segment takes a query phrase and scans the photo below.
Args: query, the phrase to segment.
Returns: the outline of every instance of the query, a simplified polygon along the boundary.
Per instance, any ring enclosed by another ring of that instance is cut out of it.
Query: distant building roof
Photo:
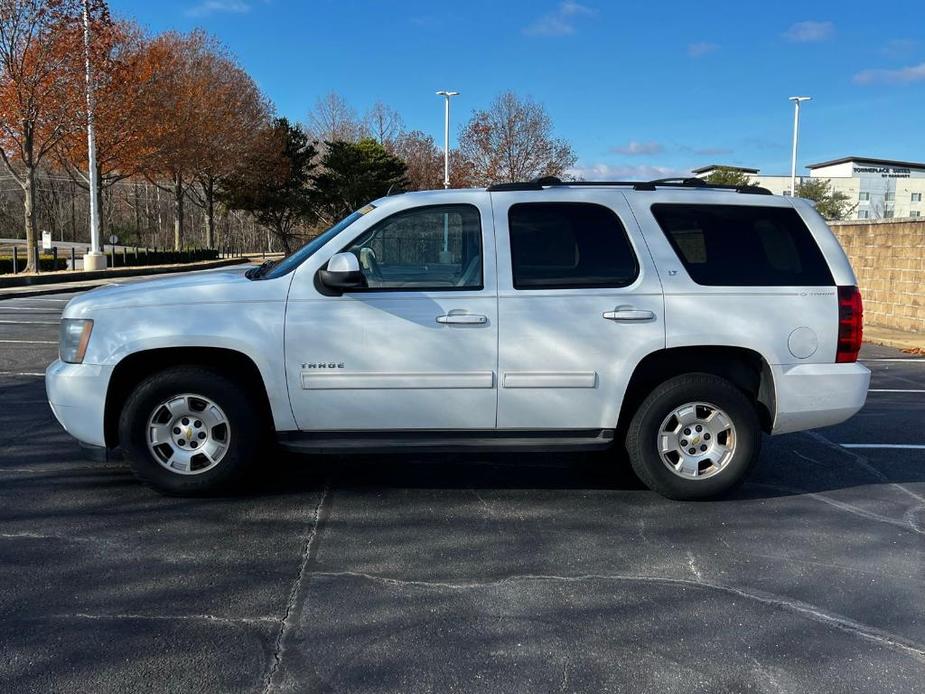
[[[847,156],[832,160],[808,165],[807,169],[813,169],[836,165],[851,162],[882,166],[909,168],[920,168],[925,169],[925,163],[921,163],[855,156]]]
[[[749,168],[731,165],[719,164],[712,164],[690,170],[694,174],[701,174],[710,172],[717,169],[722,169],[731,170],[743,173],[754,174],[758,173],[759,169]]]

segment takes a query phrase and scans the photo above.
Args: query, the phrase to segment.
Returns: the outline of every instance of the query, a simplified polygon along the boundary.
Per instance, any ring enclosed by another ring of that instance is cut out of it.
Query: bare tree
[[[463,129],[459,138],[461,155],[470,164],[473,181],[477,185],[528,180],[540,176],[560,176],[578,159],[568,142],[553,137],[552,122],[544,107],[528,97],[522,99],[510,91],[501,94],[484,110],[476,111]]]
[[[406,177],[410,188],[414,190],[424,190],[441,188],[443,180],[443,160],[442,153],[435,143],[432,137],[418,130],[404,133],[392,141],[389,151],[404,161],[407,167]]]
[[[385,147],[400,137],[404,129],[404,123],[400,113],[380,100],[377,100],[366,113],[363,124],[365,133],[376,140]]]
[[[312,138],[324,142],[344,141],[355,142],[362,136],[363,129],[357,117],[355,110],[337,93],[332,91],[317,100],[315,106],[308,114],[306,130]]]

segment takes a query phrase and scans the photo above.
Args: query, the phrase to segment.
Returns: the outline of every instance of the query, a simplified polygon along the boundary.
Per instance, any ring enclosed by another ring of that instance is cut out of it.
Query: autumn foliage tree
[[[154,112],[151,108],[152,90],[157,76],[145,55],[145,38],[138,27],[127,21],[94,27],[91,56],[94,84],[97,178],[98,195],[101,202],[106,191],[118,182],[138,174],[151,149],[148,135],[150,124],[146,119]],[[69,130],[57,148],[57,162],[82,189],[89,190],[88,143],[85,129]],[[85,123],[86,113],[83,82],[70,84],[69,89],[75,92],[70,99],[81,104],[80,119]]]
[[[24,224],[27,247],[36,249],[36,176],[39,169],[66,136],[81,125],[81,103],[71,86],[83,79],[80,22],[82,8],[79,0],[0,0],[0,157],[6,170],[22,190]],[[105,4],[94,2],[91,8],[94,25],[103,26],[109,22]],[[33,252],[29,252],[26,271],[37,271]]]
[[[174,245],[177,250],[184,245],[184,203],[190,196],[202,206],[206,215],[206,245],[214,245],[214,205],[216,187],[224,177],[231,176],[244,160],[247,146],[254,141],[253,135],[268,121],[269,108],[253,81],[224,51],[217,41],[199,30],[188,34],[168,32],[155,37],[147,47],[147,59],[156,76],[148,103],[149,113],[144,119],[147,125],[150,150],[144,168],[148,180],[173,194],[174,201]]]
[[[217,192],[226,180],[232,177],[244,167],[252,151],[265,145],[258,141],[260,132],[266,129],[270,120],[270,107],[252,78],[225,54],[212,55],[207,69],[211,76],[211,87],[208,95],[209,105],[203,104],[209,114],[209,118],[200,123],[198,150],[199,158],[196,166],[195,181],[189,190],[191,200],[204,211],[206,247],[215,248],[215,205]]]
[[[458,138],[461,155],[471,168],[471,177],[476,185],[529,180],[541,176],[562,176],[578,159],[567,141],[554,137],[551,118],[542,106],[531,99],[519,97],[509,90],[501,94],[484,110],[475,111]]]

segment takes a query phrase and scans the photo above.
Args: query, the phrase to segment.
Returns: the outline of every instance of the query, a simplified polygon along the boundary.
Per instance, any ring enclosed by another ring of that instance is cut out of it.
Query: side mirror
[[[358,258],[351,252],[342,252],[331,257],[325,269],[318,270],[318,279],[323,286],[337,292],[353,289],[367,288],[368,284],[365,277],[360,269]]]

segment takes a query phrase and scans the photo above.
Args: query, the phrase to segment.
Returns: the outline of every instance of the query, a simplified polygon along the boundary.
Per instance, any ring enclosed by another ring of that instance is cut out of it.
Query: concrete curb
[[[925,351],[925,333],[914,333],[876,326],[869,325],[865,325],[863,338],[864,342],[906,350],[918,350]]]
[[[57,273],[32,276],[23,279],[32,280],[37,278],[38,282],[25,282],[12,285],[5,284],[10,278],[0,281],[0,300],[22,297],[39,296],[77,290],[85,290],[108,284],[111,280],[120,278],[153,276],[218,268],[252,262],[248,257],[174,265],[151,266],[136,268],[120,268],[94,272],[82,272],[70,273],[66,276]]]

